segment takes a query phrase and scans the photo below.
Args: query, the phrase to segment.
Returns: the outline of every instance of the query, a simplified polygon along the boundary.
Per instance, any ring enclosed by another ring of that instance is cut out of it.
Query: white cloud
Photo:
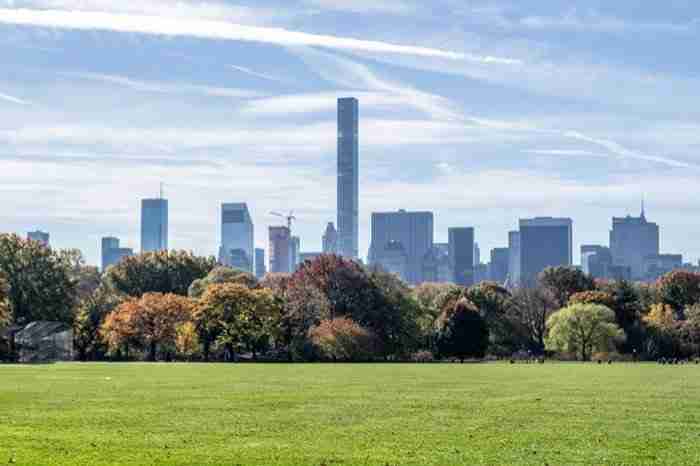
[[[30,102],[21,99],[5,94],[0,93],[0,100],[2,100],[16,104],[21,105],[31,105]]]
[[[247,74],[251,76],[267,80],[275,82],[283,83],[290,82],[286,79],[283,79],[279,77],[264,73],[258,72],[246,67],[233,65],[228,65],[231,69]]]
[[[240,99],[258,97],[262,96],[261,92],[243,89],[196,85],[181,83],[172,83],[148,81],[137,80],[125,76],[94,73],[87,73],[68,72],[62,73],[64,76],[116,85],[126,87],[137,91],[154,93],[173,94],[191,93],[200,94],[216,97],[226,97]]]
[[[415,14],[418,10],[415,4],[402,0],[383,0],[379,1],[373,0],[305,0],[306,4],[326,10],[344,11],[349,12],[367,14],[385,13],[402,15]]]
[[[579,32],[626,33],[670,33],[683,34],[698,31],[696,20],[689,23],[638,22],[596,14],[582,15],[574,11],[561,16],[528,16],[514,22],[509,22],[513,27],[521,26],[532,29],[544,29],[569,30]]]
[[[0,23],[77,30],[101,30],[118,32],[173,36],[185,36],[219,40],[248,41],[288,46],[300,45],[349,50],[441,58],[455,60],[466,60],[489,63],[502,61],[509,63],[513,60],[488,57],[468,56],[457,52],[426,47],[401,45],[384,42],[362,40],[344,37],[312,34],[276,28],[249,26],[221,21],[100,12],[17,9],[0,9]]]

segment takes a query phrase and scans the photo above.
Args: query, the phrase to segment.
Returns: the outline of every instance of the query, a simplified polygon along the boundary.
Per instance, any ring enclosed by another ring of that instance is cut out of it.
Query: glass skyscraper
[[[146,199],[142,200],[141,209],[141,249],[142,253],[168,250],[168,200],[160,198],[158,199]]]
[[[219,260],[221,264],[243,270],[252,273],[254,272],[255,257],[254,244],[254,226],[246,203],[227,203],[222,204],[221,217],[221,244],[219,256]]]
[[[359,257],[359,104],[358,100],[353,98],[340,98],[338,102],[338,110],[337,177],[337,215],[338,237],[338,253],[343,256],[355,259]]]

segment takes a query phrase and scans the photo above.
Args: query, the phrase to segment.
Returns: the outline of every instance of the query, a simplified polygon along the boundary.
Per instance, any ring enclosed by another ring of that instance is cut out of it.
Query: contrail
[[[370,41],[336,36],[312,34],[276,28],[247,26],[223,21],[187,19],[140,15],[100,12],[20,9],[0,8],[0,23],[79,30],[99,30],[157,35],[185,36],[219,40],[245,41],[274,44],[282,46],[296,46],[300,45],[370,52],[379,52],[459,60],[465,60],[496,64],[516,64],[521,62],[517,60],[487,56],[475,56],[457,52],[417,46],[408,46],[376,41]]]
[[[2,100],[10,102],[21,105],[30,105],[30,102],[21,99],[5,94],[0,93],[0,100]]]

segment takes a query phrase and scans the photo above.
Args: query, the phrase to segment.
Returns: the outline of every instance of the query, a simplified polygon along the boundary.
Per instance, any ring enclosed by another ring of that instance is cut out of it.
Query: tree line
[[[489,281],[466,288],[451,284],[427,283],[411,288],[394,275],[331,254],[303,263],[294,274],[269,274],[260,281],[250,274],[218,265],[213,258],[203,258],[184,251],[154,252],[127,258],[102,273],[85,263],[78,250],[57,251],[14,235],[0,235],[0,341],[7,331],[38,320],[61,321],[72,326],[77,357],[81,360],[140,360],[235,361],[240,359],[287,361],[425,361],[443,359],[537,357],[545,355],[584,360],[618,357],[624,359],[692,358],[700,356],[700,274],[681,271],[671,272],[652,285],[618,281],[596,281],[575,268],[557,267],[544,270],[535,287],[509,290]],[[13,348],[8,341],[0,342],[0,359],[13,359]]]

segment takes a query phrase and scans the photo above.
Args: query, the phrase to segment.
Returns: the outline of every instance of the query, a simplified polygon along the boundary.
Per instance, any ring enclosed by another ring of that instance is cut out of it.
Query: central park
[[[172,465],[496,465],[519,464],[544,465],[698,464],[700,453],[698,449],[700,413],[700,367],[693,365],[554,363],[539,364],[482,363],[478,364],[267,364],[65,363],[35,366],[0,365],[0,464],[51,465],[163,464]]]

